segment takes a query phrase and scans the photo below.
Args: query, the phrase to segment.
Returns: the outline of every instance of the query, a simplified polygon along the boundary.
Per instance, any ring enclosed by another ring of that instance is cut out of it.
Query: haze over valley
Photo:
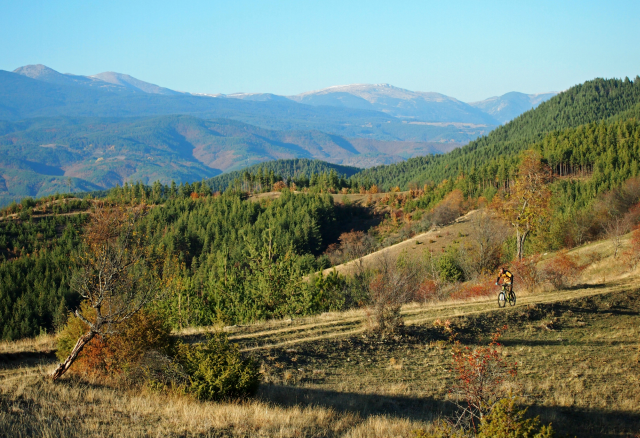
[[[244,93],[208,95],[175,91],[119,73],[106,72],[88,76],[60,73],[41,64],[19,67],[12,72],[0,71],[0,121],[0,151],[0,199],[3,203],[26,196],[41,196],[70,188],[75,191],[101,190],[126,182],[184,182],[200,180],[269,160],[298,158],[319,159],[327,162],[364,168],[401,161],[413,157],[447,152],[487,133],[555,95],[551,93],[531,95],[515,92],[471,104],[434,92],[415,92],[384,84],[361,84],[337,86],[287,97],[264,93]]]

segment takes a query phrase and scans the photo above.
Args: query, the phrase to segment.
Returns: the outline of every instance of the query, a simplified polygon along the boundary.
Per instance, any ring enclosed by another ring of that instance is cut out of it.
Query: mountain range
[[[60,73],[43,65],[29,65],[15,69],[13,73],[49,84],[79,86],[118,93],[142,93],[166,96],[193,97],[207,97],[217,99],[233,99],[251,102],[274,103],[289,103],[294,102],[317,107],[333,107],[380,112],[401,120],[431,123],[453,123],[491,127],[505,123],[553,96],[558,93],[527,94],[515,92],[468,104],[454,98],[439,93],[410,91],[387,84],[356,84],[331,87],[290,96],[283,96],[267,93],[242,93],[210,95],[185,93],[176,91],[143,81],[122,73],[108,72],[87,76]],[[194,111],[206,112],[208,108],[198,108]]]
[[[531,95],[515,93],[468,104],[442,94],[410,91],[386,84],[337,86],[292,96],[282,96],[266,93],[239,93],[213,96],[180,92],[142,81],[125,74],[109,72],[88,76],[60,73],[43,65],[27,65],[11,72],[0,70],[0,204],[25,196],[42,196],[56,191],[104,189],[128,181],[195,181],[270,160],[299,158],[324,160],[331,163],[364,168],[398,162],[417,156],[445,153],[488,133],[501,124],[551,97],[554,93]]]

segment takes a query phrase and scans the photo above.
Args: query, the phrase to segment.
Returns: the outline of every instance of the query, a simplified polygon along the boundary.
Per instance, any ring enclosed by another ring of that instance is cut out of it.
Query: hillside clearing
[[[637,275],[622,275],[620,279],[610,278],[606,284],[585,284],[568,290],[522,295],[514,308],[498,309],[494,299],[407,306],[403,309],[407,327],[404,335],[389,339],[373,338],[366,329],[366,312],[354,311],[295,320],[285,320],[225,328],[241,348],[261,362],[264,381],[257,400],[244,403],[200,403],[184,397],[173,397],[68,378],[54,385],[46,376],[55,361],[52,336],[44,336],[34,340],[0,344],[0,405],[0,430],[33,435],[95,436],[229,436],[330,437],[409,436],[411,430],[426,426],[440,414],[450,412],[451,406],[447,401],[451,376],[448,370],[450,353],[439,332],[432,327],[435,319],[451,319],[465,344],[472,345],[484,342],[488,333],[506,323],[510,328],[503,339],[506,357],[519,363],[520,388],[528,403],[536,404],[532,410],[561,431],[579,436],[621,437],[640,427],[640,292]],[[186,341],[200,341],[207,330],[188,330],[179,335]]]

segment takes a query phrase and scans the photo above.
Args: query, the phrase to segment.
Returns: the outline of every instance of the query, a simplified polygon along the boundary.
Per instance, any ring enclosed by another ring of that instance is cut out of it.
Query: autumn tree
[[[128,209],[107,206],[103,204],[96,208],[84,232],[81,251],[77,258],[77,267],[71,278],[70,287],[84,299],[89,310],[85,312],[81,308],[75,311],[75,315],[89,328],[77,341],[66,360],[59,364],[51,376],[55,380],[62,376],[71,366],[85,346],[97,335],[104,337],[118,333],[122,323],[128,320],[138,312],[148,303],[155,299],[167,284],[163,279],[161,257],[152,248],[144,235],[136,231],[136,226],[145,213],[145,206]]]
[[[434,208],[433,217],[434,222],[438,225],[445,225],[451,223],[461,215],[464,209],[464,194],[458,189],[454,189]]]
[[[525,243],[530,234],[540,229],[548,215],[551,192],[548,185],[551,179],[551,170],[548,165],[542,162],[539,153],[532,150],[524,151],[515,184],[501,197],[497,197],[494,206],[499,212],[513,227],[516,233],[516,256],[518,260],[523,260],[525,249]]]

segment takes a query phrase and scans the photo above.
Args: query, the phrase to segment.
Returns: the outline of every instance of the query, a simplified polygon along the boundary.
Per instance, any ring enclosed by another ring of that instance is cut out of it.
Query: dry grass
[[[380,257],[389,256],[393,259],[397,258],[402,252],[406,253],[409,258],[415,258],[420,257],[429,252],[439,253],[449,246],[459,241],[461,237],[469,235],[473,228],[472,218],[479,210],[474,210],[457,219],[454,223],[441,228],[436,227],[431,230],[396,244],[387,247],[356,260],[355,260],[323,270],[323,274],[327,275],[334,270],[343,275],[352,275],[356,270],[359,263],[364,268],[369,268],[373,266]]]
[[[45,370],[40,368],[38,373],[22,378],[3,381],[0,415],[0,430],[4,436],[97,436],[110,437],[163,436],[218,436],[241,437],[248,436],[283,437],[333,435],[346,433],[362,420],[352,414],[338,414],[332,409],[308,407],[281,407],[259,401],[243,403],[201,403],[185,397],[171,397],[155,394],[137,394],[132,391],[114,389],[67,380],[60,384],[55,384],[41,374]]]
[[[126,436],[305,437],[408,437],[414,429],[427,427],[436,417],[451,412],[452,406],[447,400],[451,381],[449,348],[441,333],[432,326],[435,319],[451,319],[463,343],[470,346],[486,343],[487,334],[507,323],[510,328],[504,336],[504,354],[519,365],[518,391],[532,407],[530,412],[554,423],[555,428],[572,436],[626,437],[640,430],[640,298],[637,273],[629,273],[621,262],[610,258],[607,242],[600,242],[572,251],[573,256],[596,262],[584,272],[581,285],[569,290],[519,294],[516,307],[498,310],[495,298],[408,305],[402,309],[407,329],[403,335],[385,339],[371,335],[365,328],[366,313],[360,310],[327,314],[296,320],[282,320],[224,328],[242,349],[260,361],[264,382],[255,400],[233,403],[205,403],[182,397],[148,392],[140,388],[111,387],[71,376],[54,385],[45,375],[55,361],[52,353],[54,337],[43,337],[11,343],[0,343],[0,436]],[[205,333],[222,327],[182,330],[178,335],[188,341],[199,341]],[[603,273],[607,274],[606,284],[601,281]]]

